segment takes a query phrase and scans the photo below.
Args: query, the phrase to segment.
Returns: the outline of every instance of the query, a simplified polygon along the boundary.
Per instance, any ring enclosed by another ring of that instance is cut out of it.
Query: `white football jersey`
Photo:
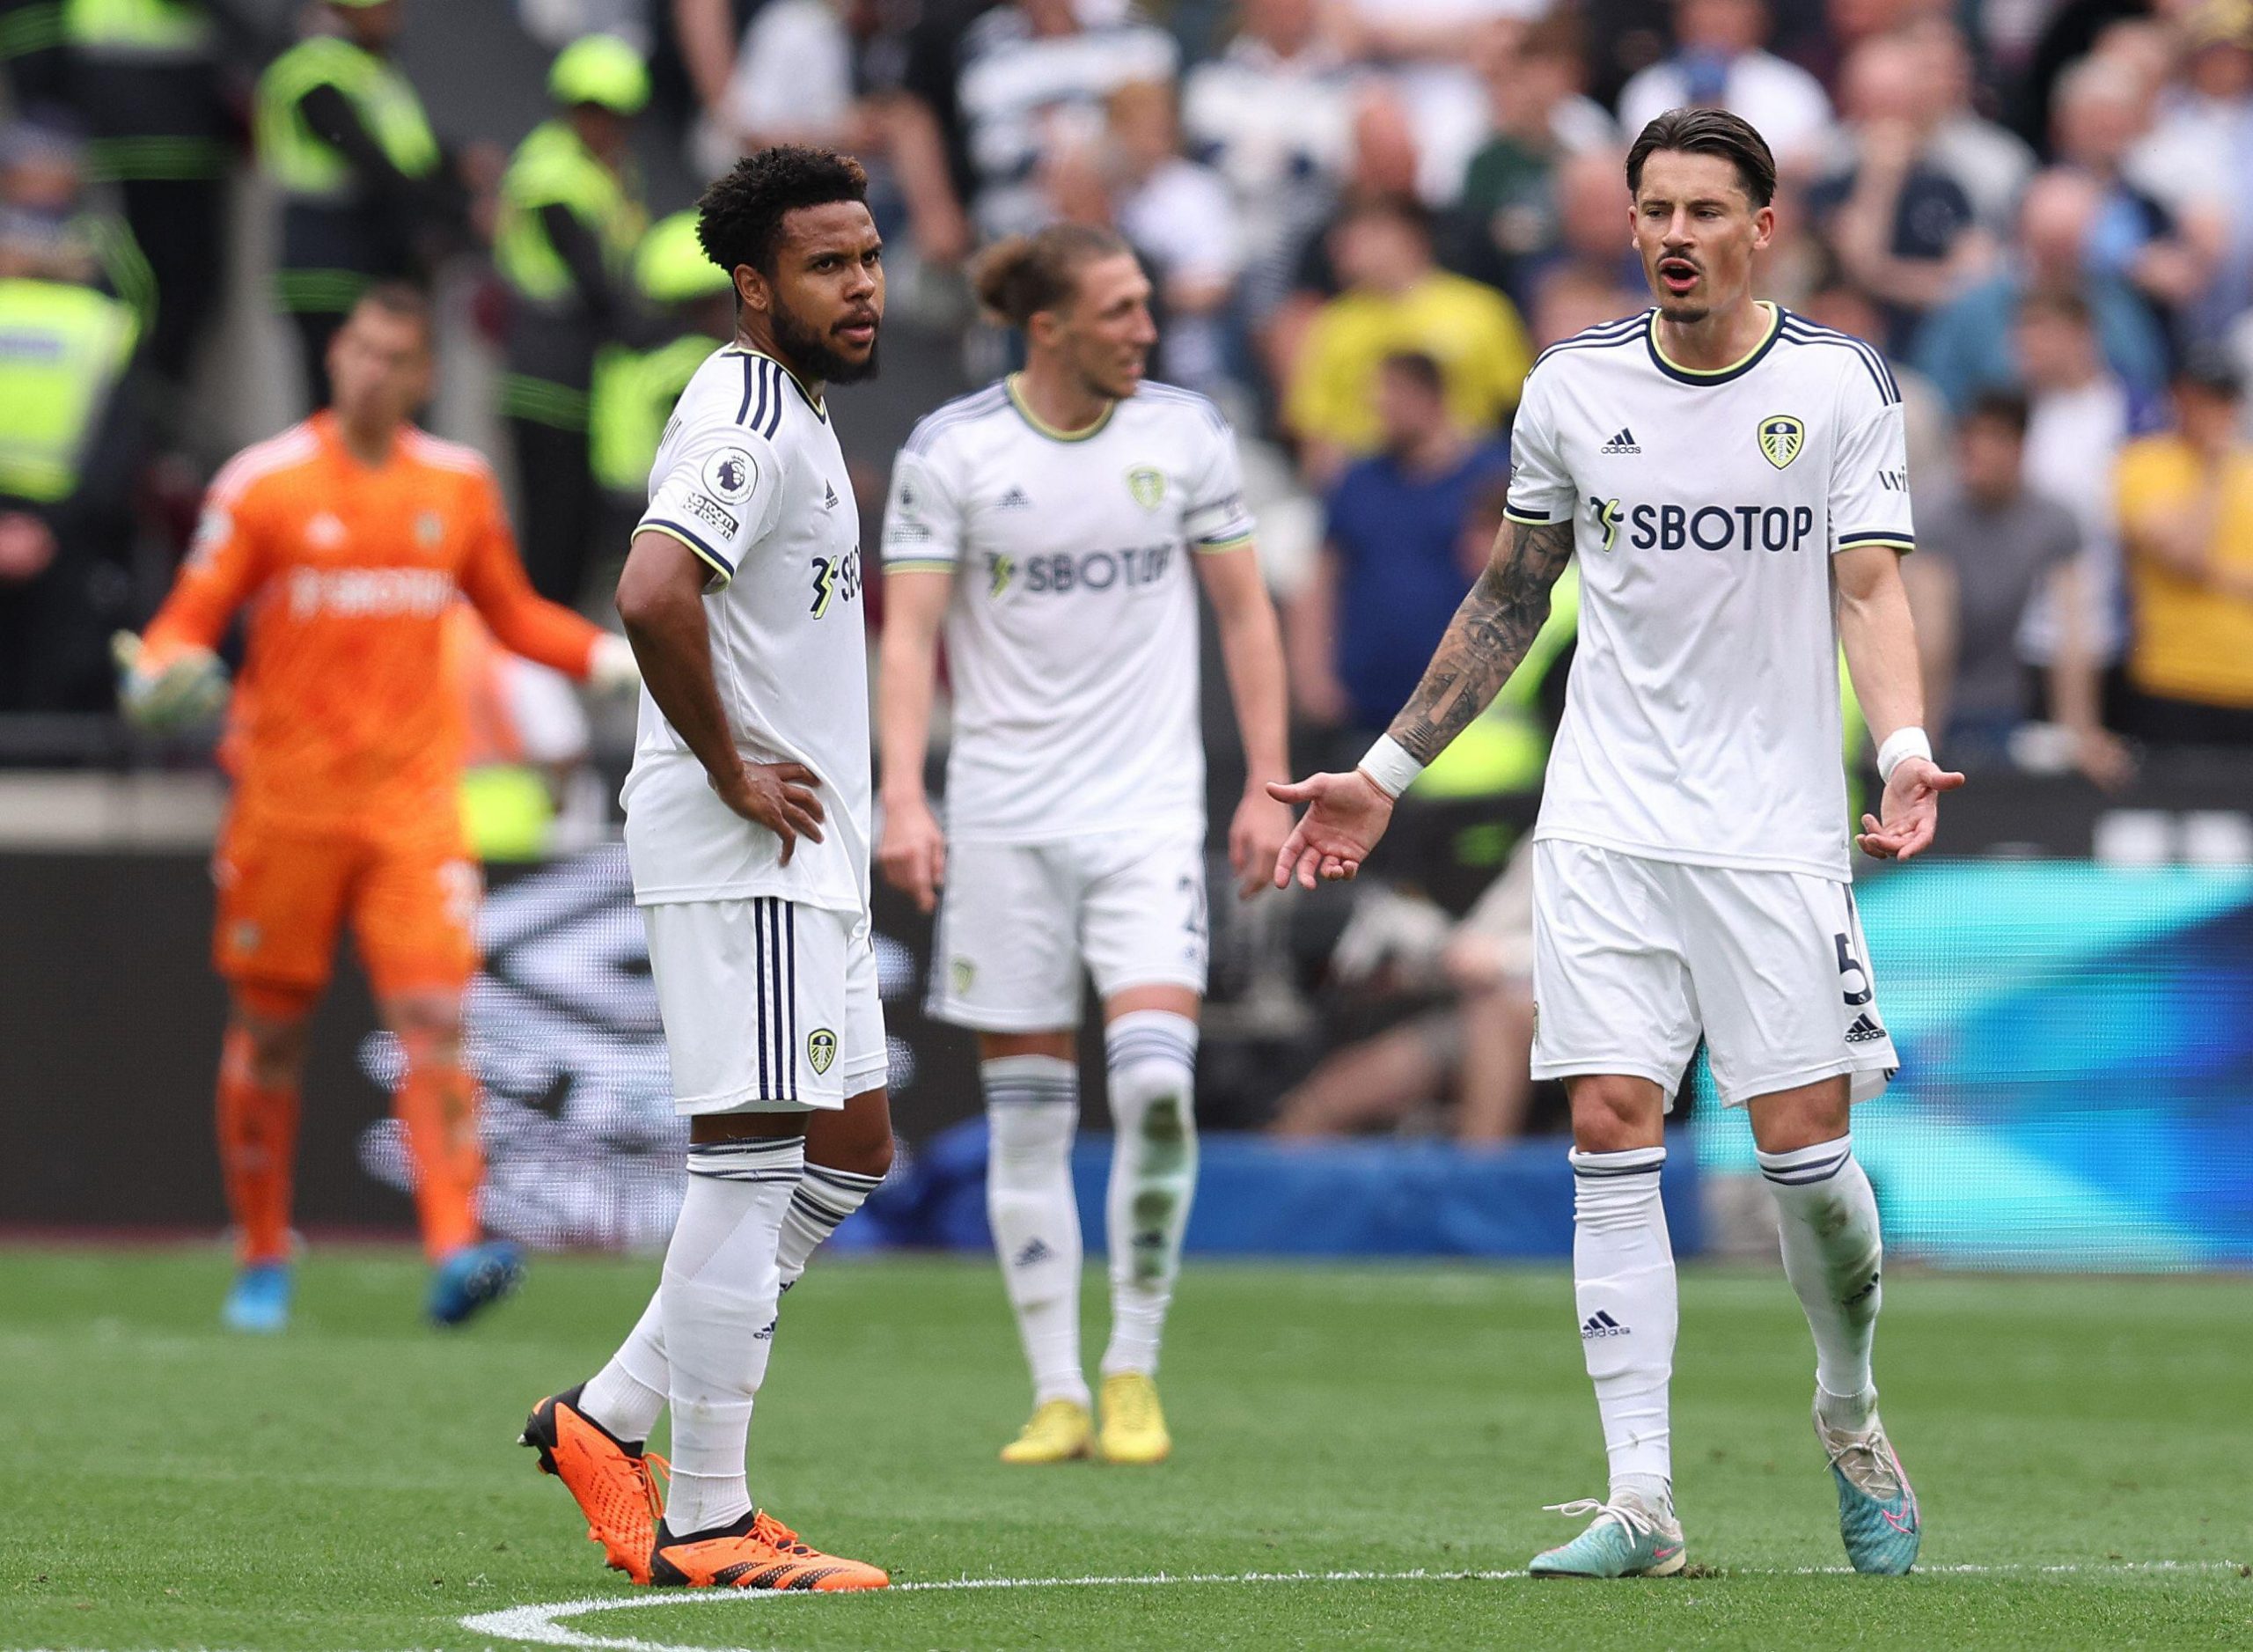
[[[716,686],[740,752],[752,762],[799,761],[815,772],[826,816],[820,844],[801,838],[787,867],[781,863],[779,837],[725,808],[709,785],[703,767],[644,689],[634,763],[625,784],[626,839],[639,904],[775,895],[823,908],[864,912],[868,902],[871,788],[866,646],[857,510],[843,456],[826,410],[772,357],[733,345],[710,356],[681,394],[649,474],[649,504],[635,532],[657,531],[680,540],[712,570],[704,599]]]
[[[965,841],[1029,843],[1154,823],[1203,823],[1204,768],[1199,723],[1199,634],[1190,554],[1232,550],[1251,539],[1233,433],[1210,400],[1169,385],[1147,382],[1089,432],[1067,437],[1040,425],[1006,381],[944,406],[920,423],[896,460],[882,547],[886,569],[946,569],[957,575],[944,631],[955,711],[944,804],[950,834]]]
[[[1574,522],[1582,584],[1578,642],[1536,833],[1675,862],[1850,878],[1831,554],[1859,546],[1913,547],[1901,396],[1880,355],[1870,346],[1772,306],[1765,340],[1736,366],[1708,372],[1677,367],[1659,349],[1655,311],[1578,334],[1545,351],[1529,377],[1514,429],[1509,518],[1525,523]]]

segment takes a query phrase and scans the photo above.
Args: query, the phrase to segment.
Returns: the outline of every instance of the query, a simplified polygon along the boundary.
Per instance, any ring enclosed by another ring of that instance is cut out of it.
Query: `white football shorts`
[[[886,1083],[887,1049],[872,932],[866,914],[801,905],[777,896],[650,905],[642,908],[657,995],[670,1059],[676,1112],[685,1115],[840,1108],[848,1098]]]
[[[1636,856],[1565,840],[1544,839],[1535,848],[1535,1079],[1617,1073],[1649,1078],[1674,1097],[1702,1031],[1720,1098],[1730,1106],[1835,1076],[1850,1075],[1854,1102],[1875,1098],[1899,1065],[1875,1001],[1875,979],[1850,885],[1798,872],[1714,868]]]
[[[950,843],[927,1009],[931,1018],[984,1032],[1031,1032],[1075,1027],[1081,1019],[1082,965],[1102,999],[1134,986],[1178,985],[1204,993],[1208,951],[1203,828],[1198,824],[1095,833],[1039,844]]]

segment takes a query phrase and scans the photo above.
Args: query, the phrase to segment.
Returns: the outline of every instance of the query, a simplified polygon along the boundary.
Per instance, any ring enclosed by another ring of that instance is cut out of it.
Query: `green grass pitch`
[[[406,1252],[336,1248],[304,1268],[298,1325],[276,1340],[230,1339],[215,1325],[227,1263],[217,1251],[94,1252],[0,1251],[0,1648],[451,1648],[539,1643],[678,1648],[1479,1648],[2185,1647],[2253,1645],[2253,1428],[2248,1426],[2253,1296],[2244,1281],[1890,1278],[1879,1347],[1887,1416],[1926,1507],[1926,1574],[1902,1581],[1841,1576],[1832,1492],[1806,1420],[1812,1364],[1803,1325],[1780,1274],[1687,1272],[1675,1413],[1678,1497],[1695,1572],[1679,1580],[1578,1585],[1497,1576],[1574,1529],[1540,1506],[1602,1491],[1602,1455],[1560,1269],[1193,1266],[1179,1292],[1163,1381],[1178,1450],[1161,1469],[1003,1469],[994,1455],[1024,1413],[1026,1384],[991,1267],[955,1260],[821,1261],[788,1303],[753,1433],[753,1492],[820,1545],[888,1565],[896,1581],[1126,1579],[1073,1587],[901,1590],[880,1597],[649,1597],[603,1568],[564,1494],[512,1441],[530,1402],[591,1372],[642,1305],[653,1262],[542,1260],[525,1296],[461,1335],[439,1336],[415,1323],[422,1269]],[[661,1603],[466,1627],[464,1618],[593,1597]],[[1243,1581],[1241,1574],[1420,1572],[1427,1577]],[[1100,1291],[1090,1289],[1090,1349],[1100,1347]]]

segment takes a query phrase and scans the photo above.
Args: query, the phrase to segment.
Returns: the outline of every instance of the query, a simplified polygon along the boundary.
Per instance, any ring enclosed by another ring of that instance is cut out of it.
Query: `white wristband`
[[[1897,730],[1884,741],[1878,751],[1876,763],[1882,782],[1889,784],[1894,770],[1902,760],[1912,756],[1932,760],[1933,750],[1926,733],[1921,727],[1910,726]]]
[[[1356,767],[1389,797],[1396,799],[1420,777],[1426,767],[1388,735],[1380,737]]]

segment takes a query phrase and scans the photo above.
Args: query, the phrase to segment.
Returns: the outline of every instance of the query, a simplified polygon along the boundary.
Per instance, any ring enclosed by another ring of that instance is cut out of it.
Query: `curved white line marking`
[[[628,1594],[520,1606],[465,1617],[459,1621],[470,1632],[521,1644],[600,1649],[605,1652],[716,1652],[710,1647],[687,1647],[636,1638],[597,1636],[567,1626],[561,1619],[613,1611],[736,1602],[819,1599],[814,1593],[705,1590]],[[1524,1570],[1359,1570],[1093,1575],[1058,1578],[965,1578],[897,1583],[882,1595],[917,1592],[1039,1589],[1382,1582],[1503,1582],[1526,1579]],[[1963,1564],[1919,1568],[1920,1575],[2029,1575],[2235,1571],[2239,1562],[2156,1560],[2088,1564]],[[1714,1581],[1729,1577],[1853,1575],[1847,1567],[1785,1568],[1726,1568]]]

